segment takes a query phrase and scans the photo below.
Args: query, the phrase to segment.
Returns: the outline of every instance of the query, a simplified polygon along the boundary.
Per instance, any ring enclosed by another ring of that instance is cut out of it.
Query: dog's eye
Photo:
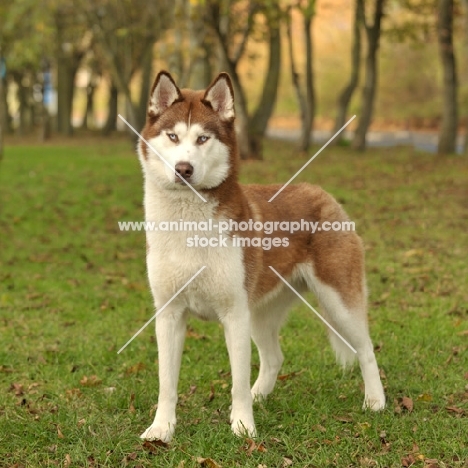
[[[202,135],[197,138],[197,144],[203,144],[210,139],[208,138],[210,137],[203,135]]]
[[[177,135],[173,133],[167,133],[168,138],[173,142],[176,143],[179,141]]]

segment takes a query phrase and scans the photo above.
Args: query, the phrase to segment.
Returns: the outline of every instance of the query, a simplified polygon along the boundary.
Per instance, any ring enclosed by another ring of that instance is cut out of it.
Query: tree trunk
[[[4,154],[4,139],[6,120],[6,114],[5,116],[6,109],[2,104],[0,108],[0,159],[2,159]],[[0,103],[2,103],[5,101],[6,90],[5,89],[4,78],[0,75]]]
[[[311,133],[313,129],[313,124],[315,112],[315,98],[313,74],[313,56],[312,27],[313,13],[304,15],[304,28],[306,51],[305,77],[306,93],[306,102],[304,119],[302,121],[301,130],[300,145],[299,147],[302,152],[307,152],[309,149],[311,141]]]
[[[368,47],[365,68],[365,80],[362,97],[362,107],[361,114],[352,144],[353,148],[360,150],[364,150],[366,145],[366,136],[372,119],[376,90],[378,70],[377,69],[377,53],[379,46],[381,31],[381,22],[383,14],[383,8],[384,0],[376,0],[373,22],[373,26],[367,26],[364,19]]]
[[[465,58],[465,63],[468,63],[468,0],[464,0],[465,25],[465,48],[464,52]],[[468,114],[465,110],[465,117],[466,121],[465,126],[465,135],[464,146],[463,151],[464,155],[468,156]],[[468,82],[468,69],[465,69],[465,81]]]
[[[188,81],[190,89],[204,89],[210,84],[212,77],[211,65],[209,60],[210,54],[210,42],[204,16],[204,9],[201,4],[197,5],[190,1],[189,6],[190,21],[189,22],[189,54],[191,58],[191,62]]]
[[[275,17],[270,19],[269,30],[270,37],[269,40],[269,62],[267,74],[264,84],[261,98],[255,112],[249,122],[249,142],[251,150],[251,154],[254,159],[263,159],[263,141],[269,120],[273,112],[276,103],[281,67],[281,40],[279,18]]]
[[[305,119],[306,113],[306,99],[303,94],[301,89],[299,77],[294,56],[294,50],[292,34],[291,21],[292,23],[291,14],[292,8],[289,8],[289,11],[287,13],[287,23],[286,28],[288,43],[288,51],[290,59],[290,68],[292,84],[295,91],[298,103],[300,110],[300,117],[302,123]]]
[[[143,58],[141,77],[141,81],[139,101],[138,110],[138,125],[137,130],[139,131],[143,128],[146,118],[147,109],[149,100],[150,89],[151,85],[153,65],[153,47],[148,47],[147,51]]]
[[[29,95],[30,87],[23,86],[24,76],[20,71],[13,71],[11,75],[16,85],[17,90],[16,94],[16,98],[18,103],[19,111],[19,122],[18,131],[19,135],[23,136],[31,130],[32,124],[32,112],[29,103]]]
[[[94,100],[95,86],[92,82],[92,76],[86,90],[86,105],[81,125],[80,124],[81,129],[86,130],[89,128],[90,119],[92,120],[93,115],[94,111]]]
[[[103,135],[108,136],[111,132],[116,130],[116,123],[118,115],[118,90],[112,81],[109,89],[108,108],[108,113],[107,117],[106,122],[102,130]]]
[[[359,81],[361,57],[361,32],[362,20],[364,13],[364,7],[363,0],[356,0],[353,29],[353,42],[351,54],[351,73],[349,82],[339,96],[337,104],[337,114],[333,134],[339,131],[345,124],[348,110],[352,97],[358,85]],[[343,133],[340,133],[333,142],[333,144],[339,144],[343,139]]]
[[[456,66],[453,45],[453,0],[439,0],[438,5],[438,37],[443,73],[443,107],[442,122],[439,136],[438,153],[443,154],[455,153],[458,121],[457,96],[457,87]]]

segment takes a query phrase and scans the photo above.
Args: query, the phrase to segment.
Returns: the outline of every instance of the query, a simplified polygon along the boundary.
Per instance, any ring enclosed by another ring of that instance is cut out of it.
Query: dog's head
[[[229,75],[221,73],[205,91],[195,91],[187,89],[179,89],[169,73],[162,71],[157,76],[151,90],[146,124],[141,134],[157,152],[161,158],[141,140],[137,146],[145,174],[163,188],[171,190],[188,190],[185,180],[196,189],[210,189],[220,186],[235,170],[235,161],[237,153],[234,123],[235,116],[233,87]]]

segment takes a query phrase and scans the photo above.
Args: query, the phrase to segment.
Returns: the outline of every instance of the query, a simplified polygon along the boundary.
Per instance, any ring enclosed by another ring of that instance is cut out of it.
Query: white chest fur
[[[218,230],[159,230],[147,232],[148,250],[147,261],[148,275],[156,307],[162,307],[202,266],[206,267],[200,275],[184,289],[176,299],[176,303],[203,319],[213,320],[218,319],[237,302],[246,302],[246,293],[244,285],[244,268],[241,248],[232,246],[228,241],[226,246],[208,246],[204,247],[191,245],[189,240],[198,237],[210,238],[219,236]],[[199,225],[211,219],[216,223],[215,214],[217,202],[209,200],[205,203],[189,190],[163,190],[148,181],[145,184],[145,208],[146,220],[154,222],[156,227],[164,222],[167,227],[170,222],[195,222]]]

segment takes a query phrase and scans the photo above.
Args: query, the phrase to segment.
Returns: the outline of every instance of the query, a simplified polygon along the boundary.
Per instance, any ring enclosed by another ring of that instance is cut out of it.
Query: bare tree
[[[160,0],[156,2],[149,2],[142,0],[121,2],[116,0],[89,2],[82,1],[81,8],[86,15],[96,38],[96,50],[108,70],[117,89],[125,98],[129,122],[137,128],[141,128],[146,117],[146,112],[141,112],[142,104],[133,101],[130,84],[135,74],[148,60],[152,62],[152,51],[155,43],[160,37],[164,29],[170,22],[165,20],[171,11],[171,6],[168,0]],[[150,86],[145,84],[140,88],[143,94],[141,99],[147,99],[146,91]],[[146,68],[142,76],[146,79],[151,73],[151,69]]]
[[[438,153],[443,154],[454,153],[456,150],[456,144],[458,120],[457,91],[457,81],[455,57],[453,47],[453,0],[439,0],[437,13],[438,15],[438,23],[437,25],[440,54],[443,71],[443,107],[442,122],[439,135]]]
[[[3,61],[0,65],[0,104],[1,102],[0,109],[0,159],[2,159],[4,150],[4,136],[6,120],[5,112],[6,110],[3,105],[5,94],[4,84],[3,69],[4,63],[3,65]],[[0,60],[4,60],[1,54],[1,47],[0,50]]]
[[[468,0],[464,0],[464,5],[465,23],[464,28],[465,26],[465,49],[464,53],[465,57],[465,63],[468,62]],[[468,114],[465,110],[466,124],[465,135],[464,146],[463,151],[466,156],[468,156]],[[468,69],[466,72],[465,80],[468,82]]]
[[[373,22],[370,26],[366,20],[364,11],[362,17],[362,23],[365,29],[367,41],[367,54],[365,64],[365,81],[362,96],[362,100],[361,113],[352,143],[354,149],[364,150],[366,145],[366,136],[372,119],[376,90],[378,77],[377,62],[377,54],[379,46],[381,33],[381,23],[383,15],[383,9],[385,0],[375,0],[374,5]]]
[[[73,102],[75,87],[75,79],[78,69],[85,54],[89,51],[92,41],[92,33],[82,21],[77,21],[77,17],[76,12],[72,4],[65,3],[57,7],[54,14],[56,33],[56,53],[57,75],[57,128],[58,132],[68,136],[72,135],[73,131],[72,120]]]
[[[333,134],[339,131],[345,124],[349,105],[356,89],[359,83],[361,63],[361,56],[362,42],[361,38],[362,20],[364,16],[364,0],[356,0],[355,2],[353,26],[353,33],[351,55],[351,71],[349,81],[348,83],[339,95],[337,106],[337,114]],[[336,144],[343,140],[343,132],[334,140],[334,144]]]
[[[288,45],[290,60],[290,67],[293,85],[295,90],[300,109],[301,123],[301,133],[299,145],[300,151],[307,152],[310,146],[311,140],[311,133],[313,129],[313,122],[315,114],[315,97],[314,84],[313,61],[312,23],[315,13],[316,0],[298,1],[296,8],[301,12],[302,20],[302,28],[304,36],[305,52],[305,61],[303,74],[305,83],[302,87],[300,80],[300,74],[295,63],[292,32],[292,7],[288,8],[287,21],[287,29]]]
[[[239,14],[239,8],[233,8],[233,4],[240,2],[226,0],[222,3],[212,0],[207,3],[207,19],[217,38],[224,67],[231,76],[236,97],[236,107],[239,136],[239,148],[242,159],[262,159],[262,143],[268,120],[271,116],[276,102],[280,71],[281,56],[280,37],[280,27],[281,11],[277,2],[263,1],[256,2],[249,0],[243,14]],[[254,112],[249,115],[246,95],[239,76],[238,65],[246,50],[246,46],[254,27],[254,19],[257,13],[262,13],[265,19],[266,33],[268,39],[269,61],[263,85],[261,98]]]

